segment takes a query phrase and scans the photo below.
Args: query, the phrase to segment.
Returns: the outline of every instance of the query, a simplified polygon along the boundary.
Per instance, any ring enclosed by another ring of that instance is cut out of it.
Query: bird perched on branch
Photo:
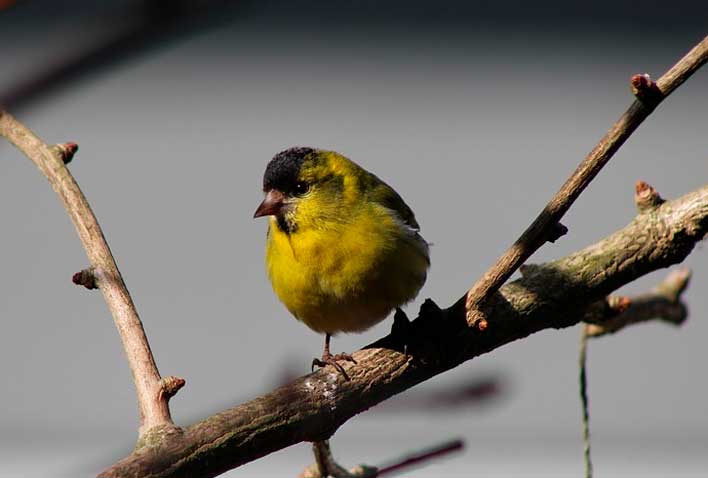
[[[331,355],[330,337],[339,332],[361,332],[383,320],[392,310],[414,299],[424,283],[430,262],[428,244],[418,232],[419,226],[412,211],[396,191],[373,174],[336,152],[304,147],[294,147],[278,153],[267,165],[263,180],[264,199],[255,212],[254,217],[270,216],[266,250],[266,268],[275,293],[291,313],[314,331],[325,334],[324,350],[321,359],[314,359],[312,366],[332,365],[346,376],[338,361],[355,361],[347,354]]]

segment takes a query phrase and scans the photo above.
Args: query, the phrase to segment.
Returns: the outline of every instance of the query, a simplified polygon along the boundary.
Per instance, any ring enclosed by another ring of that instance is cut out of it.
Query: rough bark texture
[[[706,186],[681,198],[645,209],[627,226],[597,243],[564,258],[546,264],[525,266],[522,278],[506,285],[493,298],[487,328],[483,331],[467,326],[464,297],[450,308],[441,310],[428,300],[417,319],[409,324],[399,315],[393,326],[395,332],[355,353],[356,365],[345,365],[350,381],[329,367],[303,377],[264,396],[212,416],[177,433],[152,448],[145,447],[117,463],[99,476],[106,477],[165,477],[214,476],[272,452],[302,441],[326,440],[346,420],[376,404],[419,383],[475,357],[543,329],[568,327],[583,320],[588,308],[617,288],[647,273],[682,261],[708,231],[708,190]],[[405,343],[408,354],[403,353]]]
[[[173,425],[167,401],[185,382],[177,377],[161,378],[134,305],[90,206],[66,166],[77,149],[74,143],[50,147],[10,115],[0,110],[0,133],[24,152],[42,171],[62,201],[75,226],[92,266],[73,277],[76,282],[91,288],[100,288],[116,322],[133,375],[141,414],[141,432],[136,451],[101,474],[106,477],[213,477],[227,470],[303,440],[316,442],[326,440],[344,421],[387,398],[463,362],[542,329],[567,327],[581,321],[609,292],[653,270],[680,262],[707,232],[708,191],[705,187],[680,199],[666,203],[645,184],[637,185],[637,202],[641,213],[627,227],[583,251],[547,264],[524,267],[522,279],[499,288],[524,261],[547,240],[553,240],[565,231],[558,221],[611,156],[659,103],[708,60],[708,36],[655,83],[646,75],[636,75],[630,83],[637,98],[513,246],[456,304],[442,311],[431,301],[425,301],[418,318],[412,323],[397,313],[392,334],[354,354],[358,364],[346,366],[349,380],[329,368],[304,377],[265,396],[213,416],[184,430]],[[657,302],[655,296],[634,309],[634,315],[605,326],[607,331],[644,319]]]

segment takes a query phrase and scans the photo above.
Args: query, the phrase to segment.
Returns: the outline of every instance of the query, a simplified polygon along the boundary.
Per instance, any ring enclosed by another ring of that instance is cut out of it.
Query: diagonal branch
[[[506,285],[494,296],[486,330],[482,332],[467,325],[464,301],[459,301],[447,310],[440,310],[430,301],[425,301],[418,319],[408,324],[406,335],[391,334],[355,353],[358,365],[346,365],[349,381],[344,380],[339,373],[324,369],[305,376],[264,396],[212,416],[185,429],[183,434],[154,448],[146,448],[123,459],[102,473],[101,477],[169,477],[188,476],[211,477],[298,442],[326,440],[344,422],[380,402],[417,384],[475,357],[544,329],[568,327],[582,321],[586,315],[586,309],[616,289],[650,272],[682,261],[708,231],[708,185],[678,199],[645,209],[627,226],[601,241],[569,256],[546,264],[525,266],[522,278]],[[402,352],[406,343],[408,354]]]
[[[516,241],[472,287],[466,294],[467,319],[471,326],[485,327],[485,318],[482,310],[485,304],[493,295],[527,259],[547,241],[560,220],[581,193],[628,138],[665,98],[708,61],[708,36],[700,42],[655,83],[651,81],[647,75],[634,75],[631,83],[636,99],[588,155],[532,223]]]
[[[46,177],[61,200],[75,227],[89,259],[92,268],[75,275],[75,281],[83,280],[88,285],[98,286],[101,290],[118,329],[134,380],[140,413],[140,435],[155,427],[174,429],[168,405],[169,398],[185,381],[174,377],[161,378],[157,368],[139,316],[96,218],[81,190],[66,166],[77,149],[74,143],[50,147],[31,131],[6,112],[0,110],[0,135],[4,136],[33,162]]]
[[[554,240],[565,232],[558,221],[613,154],[660,102],[708,60],[708,36],[655,83],[643,74],[634,76],[631,83],[637,99],[603,138],[524,233],[484,276],[456,304],[442,311],[431,300],[424,303],[418,318],[412,324],[400,318],[395,324],[397,331],[356,353],[357,366],[347,366],[350,378],[347,382],[337,373],[321,370],[255,400],[223,412],[183,430],[173,426],[167,401],[185,383],[181,378],[160,377],[137,312],[99,226],[87,202],[66,166],[77,146],[72,144],[51,148],[7,113],[0,111],[0,131],[37,165],[60,197],[75,226],[89,258],[91,268],[75,276],[76,282],[102,290],[122,339],[136,387],[141,419],[139,446],[134,453],[104,472],[101,476],[212,476],[300,441],[324,441],[346,420],[387,398],[477,356],[543,329],[567,327],[586,318],[587,308],[617,288],[655,269],[681,262],[708,230],[708,186],[671,202],[651,200],[651,191],[640,188],[650,199],[642,202],[638,217],[626,227],[602,241],[575,254],[547,264],[524,267],[523,278],[499,288],[546,240]]]

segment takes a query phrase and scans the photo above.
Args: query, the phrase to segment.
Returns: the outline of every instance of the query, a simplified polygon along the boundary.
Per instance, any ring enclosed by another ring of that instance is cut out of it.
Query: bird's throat
[[[289,218],[282,212],[275,216],[276,220],[277,226],[280,230],[282,232],[288,235],[294,233],[297,229],[297,225]]]

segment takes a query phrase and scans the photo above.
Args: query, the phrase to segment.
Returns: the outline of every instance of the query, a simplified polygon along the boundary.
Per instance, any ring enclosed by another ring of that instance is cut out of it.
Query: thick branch
[[[168,406],[168,395],[163,393],[163,384],[154,360],[140,319],[97,220],[80,188],[65,165],[71,158],[78,147],[73,143],[51,148],[31,131],[6,112],[0,110],[0,135],[4,136],[33,162],[47,178],[52,187],[60,198],[76,229],[92,268],[79,274],[87,283],[92,275],[93,283],[101,289],[119,332],[135,384],[141,420],[140,435],[155,426],[173,427]]]
[[[346,420],[376,404],[419,383],[475,357],[543,329],[567,327],[577,323],[585,318],[586,308],[619,287],[647,273],[682,261],[708,230],[708,185],[681,198],[641,212],[629,225],[603,240],[570,256],[546,264],[526,266],[522,278],[505,286],[494,296],[486,330],[482,332],[467,325],[464,299],[444,311],[427,301],[422,308],[420,316],[408,325],[406,334],[390,335],[355,353],[358,365],[346,365],[349,381],[329,368],[310,374],[259,398],[212,416],[184,430],[182,434],[154,449],[144,449],[122,460],[103,473],[101,477],[166,477],[189,476],[210,477],[298,442],[325,440]],[[406,342],[408,354],[401,353]]]
[[[655,84],[646,75],[636,75],[631,81],[637,98],[588,155],[532,223],[516,241],[472,287],[466,294],[467,319],[470,325],[484,325],[484,315],[481,310],[486,302],[537,249],[547,240],[562,217],[581,193],[627,139],[636,129],[667,96],[687,79],[708,60],[708,38],[707,36],[668,71]]]

